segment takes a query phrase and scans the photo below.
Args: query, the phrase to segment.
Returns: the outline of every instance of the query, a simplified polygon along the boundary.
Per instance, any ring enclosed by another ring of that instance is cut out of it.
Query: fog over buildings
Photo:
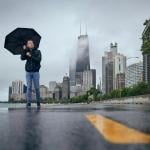
[[[80,34],[80,22],[82,26],[82,33],[86,33],[86,27],[87,25],[87,30],[89,45],[90,67],[96,69],[97,82],[102,75],[101,68],[102,57],[105,51],[109,51],[109,44],[112,42],[118,42],[119,52],[127,57],[136,56],[142,58],[140,50],[141,44],[141,35],[144,28],[143,26],[143,22],[150,17],[150,8],[149,10],[150,0],[117,0],[113,1],[107,0],[78,0],[74,1],[64,0],[47,0],[43,1],[39,0],[1,0],[0,3],[0,72],[0,101],[8,100],[8,89],[12,81],[19,80],[25,81],[25,73],[24,66],[25,62],[21,62],[20,56],[13,56],[11,53],[4,49],[4,41],[7,34],[18,27],[34,28],[42,37],[39,49],[42,51],[42,67],[40,73],[41,84],[48,85],[50,81],[54,81],[61,82],[64,75],[69,72],[69,63],[75,56],[78,45],[78,37]],[[127,62],[127,65],[137,61],[133,59]]]

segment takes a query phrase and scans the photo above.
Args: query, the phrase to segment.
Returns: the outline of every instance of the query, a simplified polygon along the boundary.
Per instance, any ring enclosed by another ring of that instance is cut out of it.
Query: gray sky
[[[108,50],[110,42],[117,42],[119,46],[119,52],[122,53],[128,57],[137,56],[141,58],[141,52],[139,51],[141,44],[141,39],[140,41],[141,34],[144,28],[143,23],[145,19],[149,19],[150,9],[149,10],[150,0],[42,0],[0,0],[0,101],[7,100],[8,96],[8,87],[13,80],[22,80],[25,82],[24,62],[20,60],[19,56],[14,56],[3,48],[5,36],[7,34],[18,27],[28,27],[33,28],[41,34],[42,38],[41,43],[39,48],[42,52],[43,60],[42,59],[41,78],[41,84],[48,85],[48,81],[55,80],[61,83],[62,78],[69,69],[69,58],[74,56],[77,46],[77,37],[79,34],[79,30],[80,20],[82,23],[82,33],[85,33],[85,25],[87,23],[90,46],[91,67],[97,69],[97,78],[101,77],[101,58],[105,50]],[[139,60],[130,60],[128,64]]]

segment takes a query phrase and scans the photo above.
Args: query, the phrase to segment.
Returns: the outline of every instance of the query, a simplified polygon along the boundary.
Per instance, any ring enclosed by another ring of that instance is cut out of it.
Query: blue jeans
[[[39,79],[40,77],[39,72],[26,72],[26,76],[27,88],[27,96],[26,94],[27,101],[29,104],[32,100],[32,82],[34,85],[34,87],[36,95],[36,101],[39,102],[40,102],[40,90]]]

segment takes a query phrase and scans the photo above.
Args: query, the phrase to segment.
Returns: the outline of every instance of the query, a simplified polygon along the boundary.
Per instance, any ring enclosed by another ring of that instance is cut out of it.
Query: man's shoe
[[[26,107],[27,105],[27,108],[29,108],[31,107],[31,103],[27,103]]]
[[[37,102],[37,107],[40,108],[40,102]]]

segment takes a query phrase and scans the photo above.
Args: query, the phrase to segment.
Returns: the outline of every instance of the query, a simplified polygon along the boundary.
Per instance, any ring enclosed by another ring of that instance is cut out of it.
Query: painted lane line
[[[132,128],[130,128],[126,126],[125,125],[113,120],[107,118],[101,115],[89,114],[85,116],[91,123],[103,136],[106,140],[112,143],[117,144],[150,144],[150,135],[139,131]]]

